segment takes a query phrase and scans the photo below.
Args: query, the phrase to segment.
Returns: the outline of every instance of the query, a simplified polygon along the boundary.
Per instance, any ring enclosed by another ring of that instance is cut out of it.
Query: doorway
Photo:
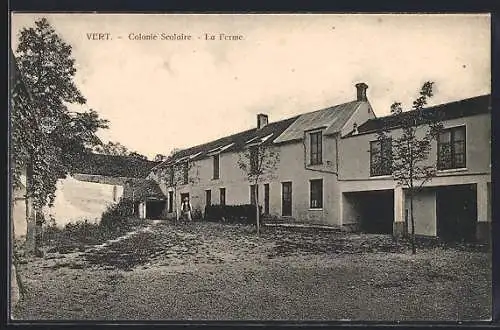
[[[164,210],[166,205],[166,201],[162,200],[149,200],[147,201],[146,202],[146,215],[147,219],[150,219],[157,220],[162,218]]]
[[[291,216],[292,214],[292,182],[282,182],[282,216]]]
[[[437,190],[436,195],[437,234],[439,238],[445,241],[471,241],[475,240],[475,236],[477,217],[477,198],[476,185],[461,185],[442,187]]]

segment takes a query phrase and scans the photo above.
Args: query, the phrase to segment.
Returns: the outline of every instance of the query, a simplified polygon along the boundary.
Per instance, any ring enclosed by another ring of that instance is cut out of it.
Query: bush
[[[135,206],[132,200],[128,199],[121,199],[117,204],[113,204],[109,206],[103,213],[101,217],[101,221],[100,225],[104,227],[110,228],[115,227],[120,227],[124,225],[128,222],[128,218],[133,217],[134,213]]]
[[[195,220],[201,220],[203,217],[203,215],[200,209],[198,208],[194,209],[193,208],[192,215],[192,219]]]
[[[244,204],[242,205],[210,205],[205,207],[205,220],[210,221],[223,221],[231,223],[239,222],[238,223],[256,224],[256,206],[251,204]]]

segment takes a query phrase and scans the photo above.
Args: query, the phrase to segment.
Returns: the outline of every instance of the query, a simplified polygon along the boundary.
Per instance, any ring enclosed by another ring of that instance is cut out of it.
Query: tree
[[[147,160],[147,157],[134,151],[130,151],[127,147],[118,142],[108,141],[108,143],[96,146],[94,149],[94,151],[101,154],[119,156],[127,156]]]
[[[256,207],[256,220],[257,234],[260,235],[260,214],[258,190],[259,183],[264,180],[269,179],[274,176],[276,170],[279,162],[279,153],[273,146],[260,144],[256,144],[249,147],[239,154],[238,166],[243,171],[249,182],[254,188],[250,191],[253,195],[253,200]]]
[[[380,166],[389,166],[393,178],[407,191],[410,203],[411,236],[412,254],[416,254],[415,239],[415,225],[413,205],[414,196],[421,190],[425,183],[432,179],[437,173],[437,164],[432,162],[429,158],[433,140],[437,139],[442,127],[439,111],[429,111],[424,109],[429,98],[433,96],[433,82],[425,82],[421,88],[419,97],[413,103],[410,111],[404,111],[400,102],[393,103],[391,107],[391,114],[397,119],[398,127],[401,132],[397,134],[389,119],[387,125],[381,127],[377,133],[377,139],[381,144],[390,145],[389,152],[379,154],[380,161],[376,162]],[[405,228],[405,236],[407,231]]]
[[[37,252],[36,231],[40,224],[37,218],[43,206],[53,204],[57,180],[66,176],[83,155],[96,145],[101,143],[95,133],[101,128],[107,128],[108,121],[100,119],[96,111],[74,112],[69,111],[67,104],[85,104],[86,100],[76,86],[73,79],[76,72],[75,61],[71,55],[72,48],[59,37],[45,17],[35,22],[35,27],[24,28],[20,31],[19,44],[12,59],[13,63],[15,80],[11,87],[11,100],[12,104],[11,119],[12,126],[11,135],[11,155],[12,179],[15,187],[19,186],[21,174],[26,170],[26,203],[28,228],[26,249],[28,253]]]
[[[153,161],[158,162],[159,162],[163,161],[167,159],[167,156],[166,156],[162,154],[156,154],[153,160]]]

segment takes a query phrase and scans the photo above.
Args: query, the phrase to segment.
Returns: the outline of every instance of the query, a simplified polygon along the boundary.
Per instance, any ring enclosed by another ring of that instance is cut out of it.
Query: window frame
[[[310,148],[309,157],[309,165],[322,165],[323,162],[322,155],[323,148],[322,147],[323,136],[322,131],[317,131],[313,132],[310,132],[309,135],[309,144]],[[315,137],[315,143],[313,143],[313,137]]]
[[[250,187],[250,203],[251,205],[255,205],[257,201],[258,197],[258,184],[251,184]],[[255,193],[254,195],[254,191],[255,189]]]
[[[212,155],[213,171],[212,179],[217,180],[215,179],[220,179],[220,155],[219,153]]]
[[[438,171],[444,171],[451,170],[462,169],[466,168],[467,164],[467,132],[466,125],[461,125],[457,126],[449,127],[442,129],[437,140],[437,167]],[[443,165],[443,161],[441,153],[441,149],[443,145],[450,145],[450,165]],[[446,133],[450,133],[450,141],[446,143],[441,142],[441,135]],[[463,131],[463,139],[457,141],[455,137],[457,131]],[[461,141],[463,151],[458,153],[456,151],[456,143]],[[460,163],[457,162],[456,157],[457,154],[463,156],[463,161]]]
[[[323,179],[313,179],[309,180],[309,201],[310,201],[309,205],[310,209],[315,210],[319,210],[323,209],[323,201],[324,197],[323,190],[324,190]],[[320,183],[320,190],[318,191],[313,190],[313,188],[319,188],[315,185]]]
[[[388,176],[392,175],[392,138],[388,138],[384,140],[374,140],[369,142],[370,144],[370,177]],[[382,162],[384,161],[382,156],[387,149],[389,150],[389,157],[388,155],[389,160],[385,160],[387,164],[379,168],[375,168],[376,163],[374,160],[376,154],[373,147],[374,145],[378,145],[378,153],[380,158]]]

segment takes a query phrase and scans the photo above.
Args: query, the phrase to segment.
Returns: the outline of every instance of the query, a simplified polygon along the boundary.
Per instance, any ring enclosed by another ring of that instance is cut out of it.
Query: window
[[[224,188],[220,188],[220,205],[226,205],[226,189]]]
[[[392,175],[392,141],[389,137],[388,139],[381,141],[379,140],[370,142],[370,176]]]
[[[252,174],[253,174],[257,173],[258,169],[258,146],[254,146],[250,147],[250,170]]]
[[[465,125],[444,130],[440,134],[438,140],[438,169],[440,170],[460,168],[466,167],[466,130]]]
[[[168,194],[168,212],[171,213],[173,212],[173,205],[174,193],[173,191],[169,191]]]
[[[310,163],[311,165],[315,165],[322,164],[322,133],[320,132],[316,132],[314,133],[310,133]]]
[[[185,162],[183,165],[183,184],[188,184],[189,180],[189,171],[188,162]]]
[[[220,171],[219,164],[220,160],[220,156],[221,155],[217,154],[213,156],[213,179],[219,179],[220,175],[219,172]]]
[[[206,193],[206,206],[208,206],[212,204],[211,201],[211,190],[207,190],[205,191]]]
[[[317,179],[315,180],[311,180],[310,183],[310,208],[313,209],[321,209],[323,206],[323,180],[321,179]]]
[[[253,206],[254,205],[256,204],[256,200],[258,197],[258,193],[257,184],[256,186],[255,184],[250,186],[250,202]]]

